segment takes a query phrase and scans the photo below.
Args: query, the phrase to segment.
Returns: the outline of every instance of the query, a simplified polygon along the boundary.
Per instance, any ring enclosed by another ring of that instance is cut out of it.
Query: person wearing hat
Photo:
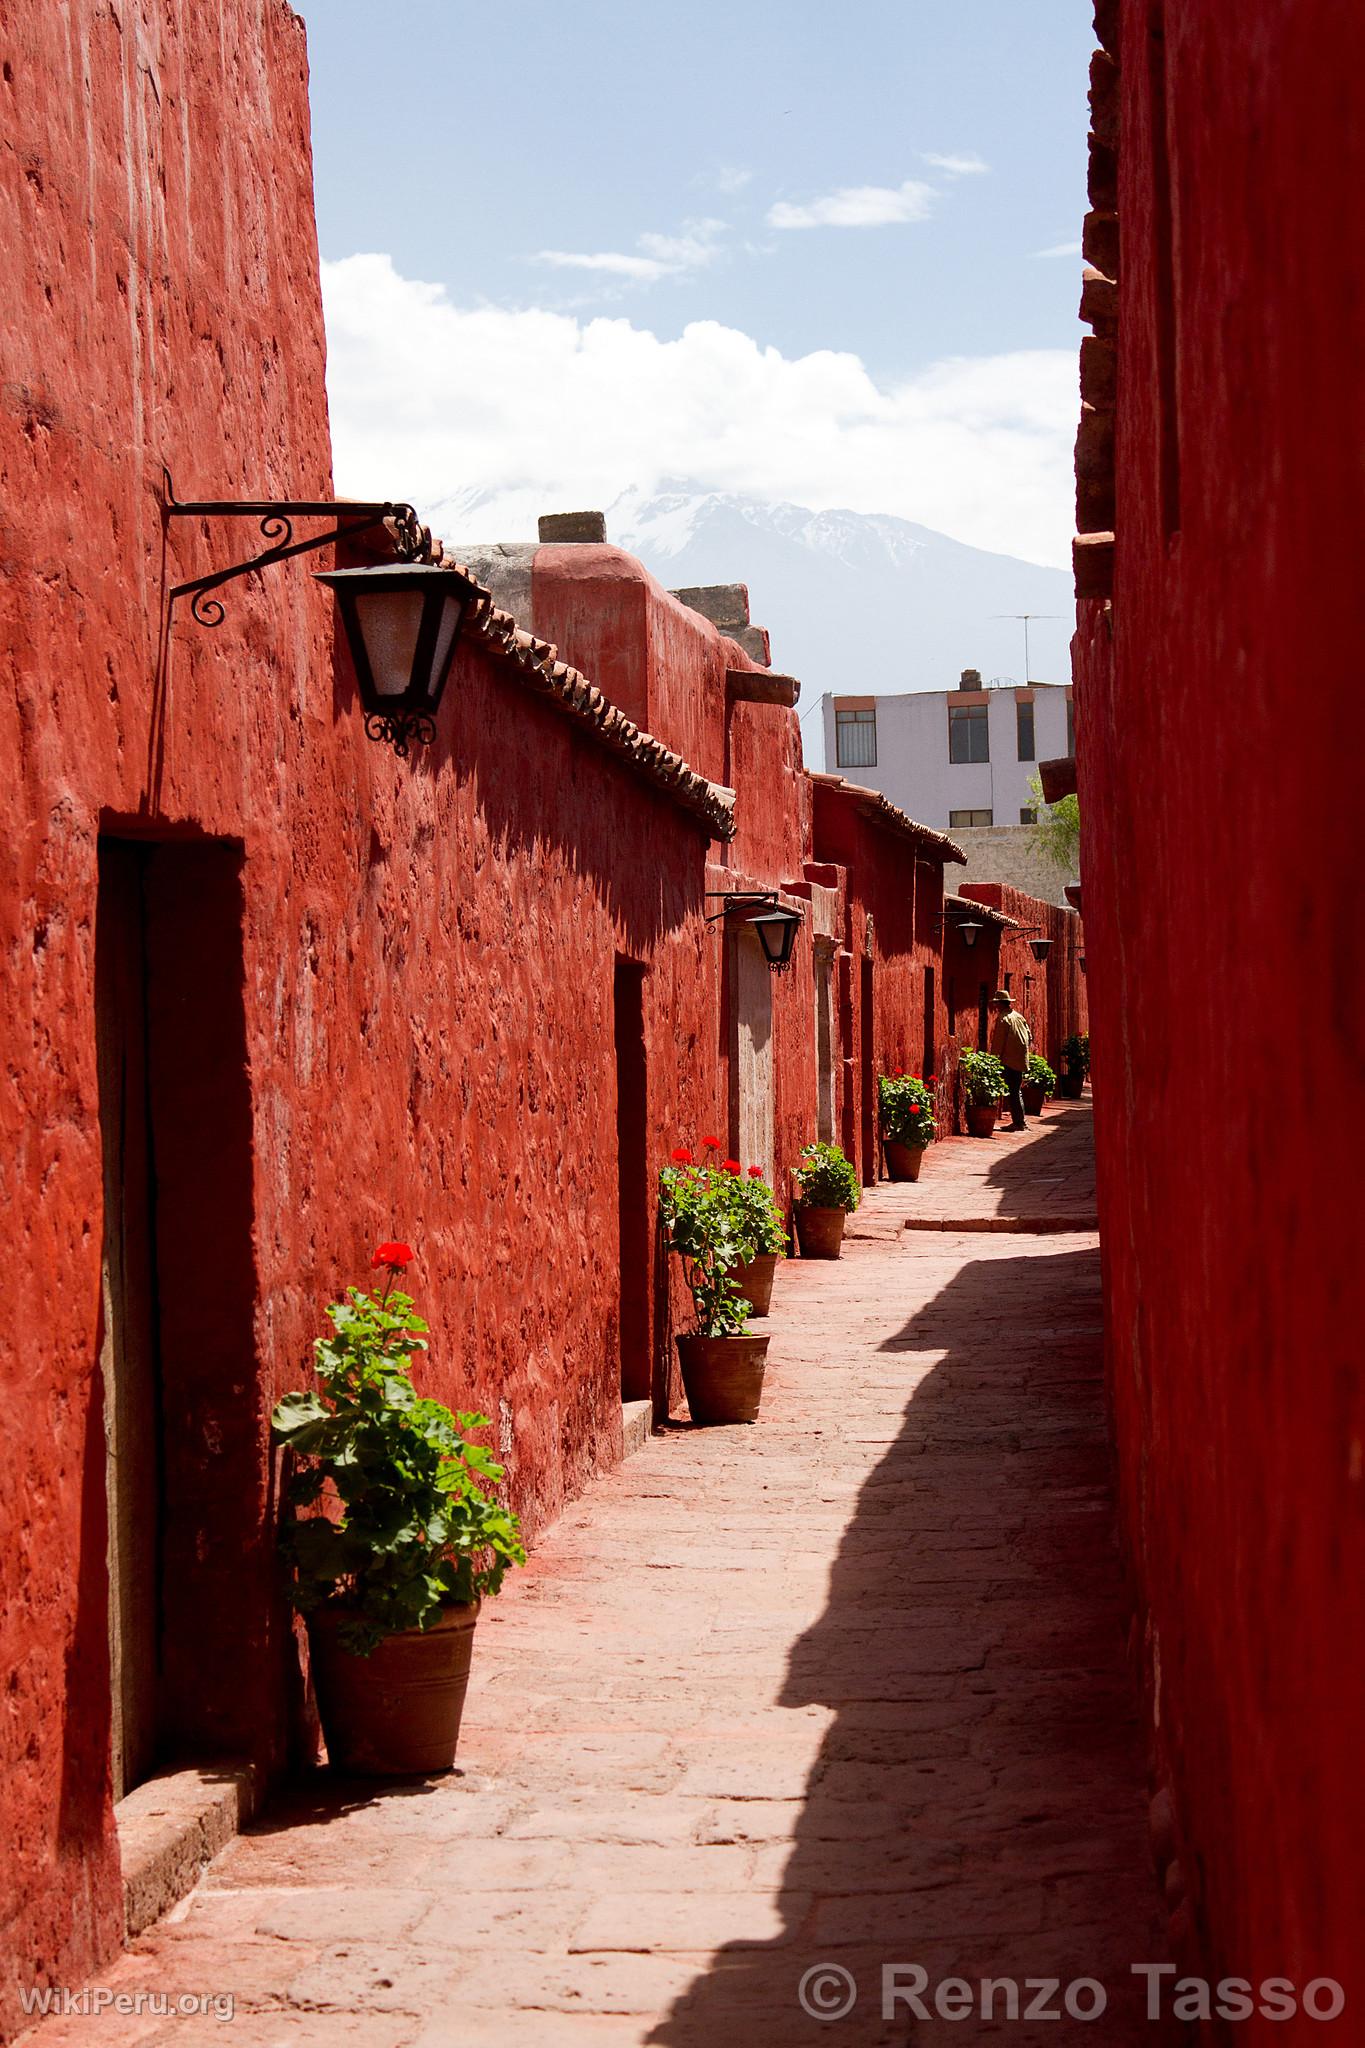
[[[1031,1049],[1031,1034],[1027,1021],[1013,1006],[1010,994],[1003,989],[997,991],[992,999],[995,1017],[990,1040],[990,1049],[1001,1061],[1005,1071],[1011,1109],[1012,1129],[1019,1132],[1026,1128],[1022,1097],[1022,1086]]]

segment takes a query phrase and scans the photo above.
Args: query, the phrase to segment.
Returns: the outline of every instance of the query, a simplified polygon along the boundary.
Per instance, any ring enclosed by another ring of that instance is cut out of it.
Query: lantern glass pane
[[[441,617],[429,672],[420,682],[429,699],[434,701],[439,693],[464,608],[463,600],[453,595],[447,595],[443,601]]]
[[[400,697],[408,691],[425,601],[424,592],[368,590],[356,596],[357,619],[364,642],[377,694],[383,697]]]

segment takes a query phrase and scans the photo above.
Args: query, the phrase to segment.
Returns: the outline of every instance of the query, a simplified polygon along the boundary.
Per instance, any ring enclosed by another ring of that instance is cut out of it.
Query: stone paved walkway
[[[235,1994],[236,2021],[114,2017],[44,2023],[36,2048],[76,2040],[298,2048],[315,2042],[371,2048],[554,2048],[600,2043],[793,2048],[809,2043],[1150,2041],[1156,2033],[1135,2016],[1130,1964],[1159,1955],[1143,1818],[1143,1758],[1125,1680],[1099,1381],[1099,1280],[1095,1237],[905,1230],[906,1195],[968,1223],[997,1215],[1002,1189],[1042,1185],[1052,1164],[1083,1159],[1089,1107],[1062,1110],[1026,1140],[954,1141],[934,1150],[919,1188],[873,1190],[839,1264],[791,1262],[779,1275],[764,1414],[755,1428],[668,1431],[572,1507],[482,1623],[458,1774],[403,1789],[327,1784],[297,1794],[223,1854],[194,1895],[106,1974],[109,1989]],[[920,1964],[930,1977],[1097,1978],[1111,1999],[1099,2026],[881,2018],[877,1979],[882,1963]],[[859,1996],[847,2020],[806,2018],[796,1993],[803,1971],[829,1963],[853,1973]]]

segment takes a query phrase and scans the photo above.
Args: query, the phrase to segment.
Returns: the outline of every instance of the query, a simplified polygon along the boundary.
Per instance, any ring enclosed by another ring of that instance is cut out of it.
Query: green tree
[[[1030,793],[1037,810],[1037,817],[1032,829],[1034,844],[1037,850],[1070,875],[1079,872],[1080,818],[1078,797],[1074,794],[1063,797],[1056,804],[1048,804],[1044,798],[1040,780],[1036,775],[1030,782]]]

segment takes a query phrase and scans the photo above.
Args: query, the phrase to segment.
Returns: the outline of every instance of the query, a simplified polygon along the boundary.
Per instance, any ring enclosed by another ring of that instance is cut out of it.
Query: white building
[[[1031,785],[1040,761],[1074,754],[1070,685],[1042,683],[982,687],[978,672],[968,670],[956,690],[873,696],[825,695],[823,712],[826,767],[884,795],[911,817],[940,831],[1027,825],[1034,819]]]

